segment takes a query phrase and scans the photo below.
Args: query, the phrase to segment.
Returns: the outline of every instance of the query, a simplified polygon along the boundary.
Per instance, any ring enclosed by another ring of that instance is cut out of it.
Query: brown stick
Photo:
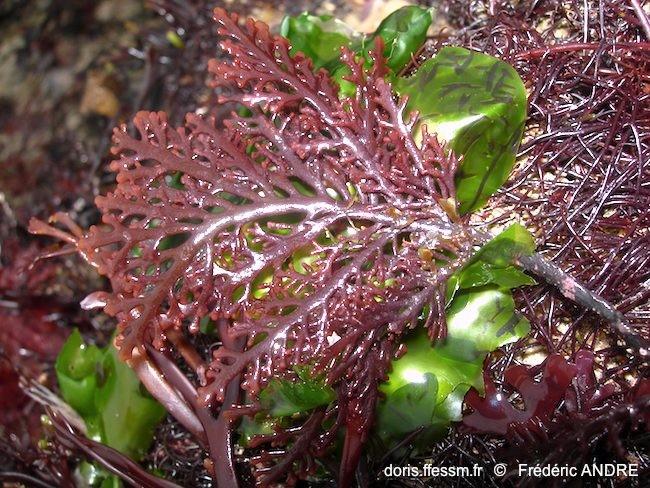
[[[522,256],[517,260],[523,269],[542,278],[548,283],[556,287],[562,295],[589,310],[594,312],[607,321],[610,325],[625,341],[628,347],[641,356],[647,359],[649,346],[647,342],[633,331],[624,315],[617,310],[605,299],[588,289],[581,283],[553,263],[547,260],[538,253],[528,256]]]
[[[546,282],[556,288],[563,296],[600,316],[609,324],[613,331],[621,336],[632,351],[645,359],[649,356],[650,343],[633,331],[624,315],[615,308],[612,304],[596,293],[589,290],[585,285],[581,283],[554,263],[548,260],[538,253],[527,256],[520,256],[517,260],[517,264],[523,269],[541,278]],[[476,243],[481,245],[487,243],[493,236],[488,233],[474,228],[473,235]]]

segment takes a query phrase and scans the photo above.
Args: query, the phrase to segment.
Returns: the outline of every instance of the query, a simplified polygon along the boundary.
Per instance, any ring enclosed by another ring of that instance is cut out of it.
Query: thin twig
[[[600,42],[572,42],[570,43],[556,44],[521,52],[516,55],[514,59],[527,59],[539,57],[546,54],[572,52],[584,50],[596,50],[604,45]],[[618,49],[632,51],[650,51],[650,42],[629,43],[622,42],[618,43],[610,43],[605,45],[615,47]]]
[[[632,330],[626,318],[612,305],[602,297],[588,289],[581,283],[553,263],[547,260],[541,254],[537,253],[530,256],[522,256],[517,260],[523,269],[536,275],[557,288],[563,296],[597,314],[607,321],[614,330],[622,336],[628,347],[635,351],[642,357],[648,357],[648,343]]]
[[[10,471],[6,471],[4,472],[0,472],[0,481],[7,482],[16,482],[22,485],[30,486],[38,488],[54,488],[54,486],[30,475],[22,473]]]
[[[630,2],[645,34],[646,38],[650,40],[650,21],[643,8],[638,0],[630,0]]]
[[[182,488],[173,482],[155,476],[147,472],[138,464],[127,456],[116,450],[93,440],[89,439],[78,433],[65,417],[51,408],[46,406],[47,412],[53,423],[56,436],[64,446],[81,452],[98,463],[107,470],[134,486],[146,488]]]
[[[647,358],[650,346],[647,341],[633,331],[624,315],[605,299],[596,293],[592,291],[554,263],[537,252],[529,256],[520,256],[516,262],[525,270],[541,278],[549,284],[554,286],[563,296],[587,309],[597,314],[610,324],[614,331],[622,336],[628,347],[642,357]],[[477,244],[485,244],[492,238],[490,234],[473,228],[473,236]]]

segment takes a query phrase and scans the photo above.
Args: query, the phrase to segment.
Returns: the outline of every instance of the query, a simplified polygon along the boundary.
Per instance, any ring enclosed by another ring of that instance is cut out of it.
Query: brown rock
[[[115,93],[117,88],[114,82],[110,77],[103,73],[91,71],[87,77],[80,109],[83,114],[94,113],[111,118],[118,114],[120,103]]]

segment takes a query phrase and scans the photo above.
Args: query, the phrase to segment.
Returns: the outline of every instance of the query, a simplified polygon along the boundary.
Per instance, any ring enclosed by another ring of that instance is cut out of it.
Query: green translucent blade
[[[514,165],[517,150],[521,141],[526,114],[526,93],[524,85],[514,68],[497,58],[458,47],[445,47],[433,58],[422,64],[412,77],[395,79],[394,87],[398,94],[409,96],[408,108],[420,112],[421,124],[426,126],[429,133],[436,133],[438,138],[448,143],[456,153],[464,157],[456,179],[457,195],[462,213],[468,213],[481,207],[488,199],[507,179]]]

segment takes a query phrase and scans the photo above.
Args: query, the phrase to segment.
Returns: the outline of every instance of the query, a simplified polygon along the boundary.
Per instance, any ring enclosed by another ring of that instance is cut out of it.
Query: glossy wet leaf
[[[481,207],[487,200],[507,179],[514,164],[517,150],[521,141],[526,114],[526,92],[522,81],[512,66],[494,57],[458,47],[446,47],[441,49],[435,57],[424,62],[412,77],[395,79],[394,88],[399,94],[409,96],[408,108],[419,112],[429,131],[437,133],[439,138],[447,142],[456,153],[464,156],[457,178],[457,192],[461,213],[467,213]]]
[[[117,357],[117,352],[112,344],[102,349],[92,345],[85,344],[79,332],[74,330],[59,353],[55,366],[61,395],[83,418],[87,426],[89,437],[104,443],[135,459],[140,459],[152,443],[154,427],[165,417],[165,410],[142,387],[134,372]]]
[[[432,22],[432,11],[418,6],[406,6],[397,10],[384,19],[373,33],[365,34],[357,32],[339,20],[327,15],[317,16],[306,13],[294,17],[288,16],[283,20],[280,33],[291,41],[292,53],[301,52],[312,60],[316,69],[323,67],[329,71],[340,87],[340,95],[349,96],[354,95],[355,85],[345,79],[349,74],[349,69],[340,60],[340,50],[344,46],[364,57],[368,68],[371,63],[369,52],[374,47],[374,41],[377,36],[381,37],[384,43],[384,54],[388,67],[392,73],[397,73],[407,65],[426,40],[426,33]]]
[[[424,427],[423,436],[426,441],[444,434],[451,421],[461,420],[462,399],[470,387],[483,391],[483,362],[489,352],[525,336],[530,328],[526,320],[517,316],[511,294],[495,287],[477,290],[462,291],[457,294],[447,311],[448,331],[447,338],[432,347],[425,330],[416,331],[407,342],[407,353],[401,358],[393,362],[393,368],[388,381],[380,387],[386,398],[379,403],[377,431],[381,438],[388,443],[419,427]],[[412,403],[407,422],[399,412],[404,408],[405,398]],[[432,383],[436,385],[434,394]]]
[[[354,30],[346,24],[330,15],[313,15],[306,12],[296,16],[287,16],[283,19],[280,29],[281,35],[290,40],[292,46],[291,54],[301,52],[311,59],[315,69],[325,68],[331,71],[340,65],[340,51],[343,46],[352,48],[353,44],[361,45],[362,35]]]
[[[528,333],[530,327],[527,320],[518,316],[515,312],[514,300],[510,292],[488,287],[477,291],[462,291],[456,296],[448,310],[448,324],[451,339],[444,341],[443,349],[449,350],[449,357],[466,361],[473,361],[504,345],[517,340]]]
[[[108,347],[105,353],[102,364],[105,380],[97,392],[95,401],[103,429],[103,437],[102,442],[135,459],[140,459],[144,456],[152,441],[155,427],[165,416],[166,412],[164,408],[149,395],[133,372],[124,362],[120,360],[114,347]]]
[[[478,261],[465,268],[460,276],[461,280],[459,284],[460,289],[481,286],[493,283],[503,288],[515,288],[520,286],[536,284],[535,280],[524,273],[514,266],[509,266],[502,268],[495,267],[483,261]]]
[[[379,435],[384,438],[392,436],[403,436],[425,425],[421,419],[433,419],[436,407],[436,403],[430,400],[437,398],[437,379],[432,373],[426,373],[421,377],[422,381],[407,384],[391,392],[390,401],[385,402],[378,412],[377,423],[379,430]]]
[[[495,285],[502,289],[507,290],[522,286],[536,284],[535,280],[521,271],[516,265],[518,257],[534,253],[536,247],[534,238],[527,229],[519,224],[514,224],[493,238],[480,249],[476,253],[463,268],[452,275],[447,283],[447,302],[449,303],[458,290],[480,287],[487,285]]]
[[[536,247],[535,241],[532,235],[526,228],[519,224],[514,224],[509,227],[493,238],[480,249],[469,262],[472,263],[481,260],[486,262],[495,266],[504,267],[514,264],[519,257],[533,254]]]
[[[370,45],[376,36],[381,36],[384,42],[384,52],[389,68],[397,73],[408,64],[412,57],[423,44],[426,39],[426,34],[433,20],[431,10],[415,6],[407,6],[397,10],[384,19],[370,38]]]
[[[70,335],[59,353],[55,365],[55,369],[62,396],[66,402],[82,416],[94,414],[94,396],[97,386],[97,368],[103,354],[96,346],[85,344],[79,331],[75,329]]]
[[[317,407],[327,405],[336,398],[335,391],[324,383],[322,378],[313,378],[301,367],[298,373],[298,378],[295,382],[284,379],[273,379],[260,393],[260,403],[262,407],[271,417],[280,417],[289,416],[298,413],[305,413]]]

